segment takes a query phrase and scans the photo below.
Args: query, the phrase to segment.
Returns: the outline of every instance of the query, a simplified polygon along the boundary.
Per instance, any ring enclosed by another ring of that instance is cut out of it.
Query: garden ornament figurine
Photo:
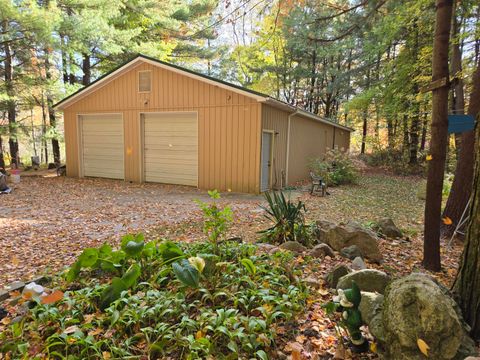
[[[333,302],[337,304],[337,311],[342,312],[343,324],[350,336],[350,347],[353,353],[361,353],[369,350],[369,345],[367,340],[362,335],[360,328],[363,324],[361,314],[358,308],[361,300],[361,293],[357,284],[352,281],[352,287],[348,289],[338,289],[338,295],[333,298]]]

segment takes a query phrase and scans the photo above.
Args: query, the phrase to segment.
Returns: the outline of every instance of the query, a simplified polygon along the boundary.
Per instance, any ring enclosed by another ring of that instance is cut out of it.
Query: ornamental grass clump
[[[297,241],[309,247],[311,240],[311,227],[305,224],[305,215],[306,209],[304,203],[300,201],[295,202],[286,198],[284,193],[280,191],[273,191],[271,192],[265,192],[264,196],[267,202],[268,206],[261,207],[265,210],[265,217],[271,221],[273,225],[267,229],[260,231],[265,241],[274,244],[281,244],[290,241]]]

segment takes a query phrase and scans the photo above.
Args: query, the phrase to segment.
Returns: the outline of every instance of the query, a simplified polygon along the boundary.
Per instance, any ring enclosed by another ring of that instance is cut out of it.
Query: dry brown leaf
[[[63,292],[59,290],[56,290],[50,294],[43,297],[42,298],[41,300],[42,304],[52,304],[64,298],[64,294]]]

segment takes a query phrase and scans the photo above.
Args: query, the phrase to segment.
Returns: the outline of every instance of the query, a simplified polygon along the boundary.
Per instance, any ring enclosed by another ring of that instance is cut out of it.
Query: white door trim
[[[122,128],[123,146],[124,148],[122,152],[122,156],[124,167],[123,181],[125,178],[125,173],[126,169],[125,158],[125,134],[124,125],[125,127],[123,112],[115,112],[111,113],[76,113],[77,137],[77,146],[78,170],[79,178],[84,178],[83,152],[82,116],[91,116],[114,115],[119,115],[122,123]]]
[[[275,135],[275,130],[266,129],[262,129],[260,158],[261,156],[262,158],[263,149],[263,133],[267,133],[271,135],[270,152],[270,157],[269,159],[270,163],[270,167],[268,176],[269,182],[267,191],[271,190],[272,186],[273,174],[273,157],[274,153]],[[261,157],[260,162],[260,187],[262,186],[263,168],[262,159]],[[261,192],[266,190],[264,190],[260,189]]]

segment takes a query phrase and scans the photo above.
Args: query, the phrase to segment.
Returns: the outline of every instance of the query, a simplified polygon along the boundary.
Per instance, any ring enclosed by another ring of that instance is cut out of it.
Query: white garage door
[[[198,130],[197,117],[196,113],[157,113],[157,114],[144,114],[144,163],[145,181],[195,186],[198,186]]]
[[[91,115],[81,116],[81,133],[83,176],[100,177],[118,179],[124,179],[124,149],[123,122],[120,114],[112,115]]]

